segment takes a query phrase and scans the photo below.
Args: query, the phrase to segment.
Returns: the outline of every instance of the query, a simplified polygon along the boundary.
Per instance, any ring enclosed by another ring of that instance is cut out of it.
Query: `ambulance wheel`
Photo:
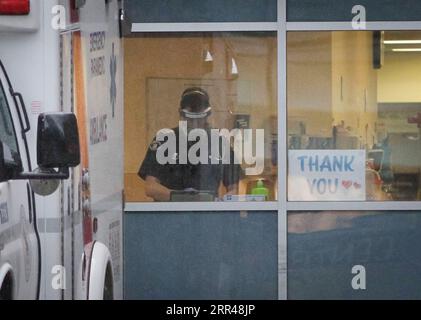
[[[12,300],[13,298],[13,281],[12,276],[9,272],[5,277],[2,284],[1,283],[0,294],[0,300]]]
[[[114,298],[113,286],[113,282],[112,269],[110,264],[107,265],[107,266],[104,284],[104,288],[103,299],[106,300],[113,300]]]

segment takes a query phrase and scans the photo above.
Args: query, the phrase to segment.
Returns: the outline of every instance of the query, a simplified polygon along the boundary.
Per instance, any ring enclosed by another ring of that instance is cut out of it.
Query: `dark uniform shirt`
[[[167,164],[163,165],[158,163],[156,155],[158,147],[165,142],[158,142],[155,138],[149,147],[147,153],[138,173],[141,178],[145,180],[147,176],[151,176],[157,178],[162,185],[172,190],[179,190],[194,189],[200,191],[208,191],[213,192],[216,197],[218,194],[218,189],[221,182],[227,187],[234,184],[237,184],[243,175],[240,164],[234,164],[234,152],[230,148],[230,164],[223,164],[222,159],[218,159],[218,164],[211,164],[211,135],[208,133],[208,149],[209,159],[207,164],[191,164],[188,158],[186,164],[179,164],[179,158],[177,154],[167,155],[171,158],[177,159],[177,164]],[[179,147],[179,128],[173,129],[176,137],[177,145]],[[187,141],[187,155],[189,148],[197,142]],[[220,155],[222,148],[222,144],[220,139]]]

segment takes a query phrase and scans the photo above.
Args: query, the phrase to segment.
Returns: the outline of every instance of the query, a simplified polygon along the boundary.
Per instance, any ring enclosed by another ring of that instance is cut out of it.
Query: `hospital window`
[[[289,161],[288,200],[295,201],[421,201],[421,141],[420,137],[421,117],[421,33],[417,31],[335,31],[331,32],[288,32],[287,37],[287,92]]]
[[[130,202],[171,201],[275,201],[277,197],[277,148],[278,144],[277,89],[277,38],[274,32],[214,32],[210,33],[165,33],[149,34],[139,33],[125,40],[125,81],[126,129],[125,146],[126,150],[125,179],[126,200]],[[199,93],[211,109],[204,108],[197,114],[189,115],[180,111],[182,100],[188,90],[193,88],[195,99]],[[148,175],[156,178],[160,184],[171,190],[170,196],[155,198],[146,179]],[[208,125],[197,125],[209,136],[191,137],[190,120],[206,121]],[[175,132],[176,149],[168,149],[172,138],[164,133],[168,130]],[[212,133],[217,131],[224,137],[212,140]],[[181,137],[182,128],[187,128],[188,138]],[[183,148],[180,142],[189,139],[187,149]],[[213,160],[220,163],[225,159],[224,166],[212,165]],[[201,150],[190,153],[192,144]],[[199,166],[189,166],[195,161],[201,161]],[[213,149],[214,141],[219,139],[220,144]],[[157,142],[159,133],[164,135]],[[209,97],[204,97],[203,90]]]

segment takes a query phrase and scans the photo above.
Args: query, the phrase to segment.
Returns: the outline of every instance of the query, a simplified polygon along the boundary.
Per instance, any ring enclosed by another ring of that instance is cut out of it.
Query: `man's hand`
[[[147,196],[152,198],[156,201],[170,201],[171,195],[171,190],[162,185],[158,179],[152,176],[147,176],[145,180],[146,184],[146,188],[145,191]]]
[[[237,184],[232,184],[227,187],[227,191],[226,195],[237,195],[239,192],[239,185]]]

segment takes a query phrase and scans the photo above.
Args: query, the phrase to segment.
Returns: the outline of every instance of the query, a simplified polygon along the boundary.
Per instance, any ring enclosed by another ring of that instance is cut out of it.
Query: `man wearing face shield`
[[[163,144],[155,138],[150,145],[144,160],[139,170],[138,174],[146,183],[146,195],[157,201],[171,201],[171,193],[183,191],[191,193],[205,191],[210,193],[217,197],[219,188],[222,183],[226,189],[227,194],[238,194],[238,183],[242,176],[242,170],[240,164],[234,164],[234,153],[230,149],[230,164],[223,164],[222,159],[218,159],[216,164],[211,164],[211,159],[206,163],[192,164],[188,158],[186,164],[178,163],[161,165],[157,160],[157,150]],[[187,131],[194,129],[203,129],[207,131],[209,154],[211,158],[211,140],[210,127],[208,120],[212,110],[209,97],[207,92],[201,88],[197,87],[193,87],[184,91],[181,97],[180,108],[180,121],[187,121]],[[180,128],[173,128],[175,134],[178,147],[180,144]],[[187,151],[195,144],[194,140],[187,142]],[[180,155],[176,153],[170,156],[178,160]]]

